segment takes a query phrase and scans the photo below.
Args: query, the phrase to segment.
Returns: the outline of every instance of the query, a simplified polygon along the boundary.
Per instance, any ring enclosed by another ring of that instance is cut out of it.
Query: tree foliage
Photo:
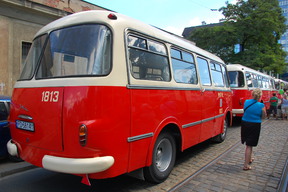
[[[282,11],[278,4],[278,0],[238,0],[237,4],[230,4],[226,1],[226,7],[222,7],[220,10],[225,17],[225,21],[220,25],[213,27],[201,27],[193,31],[190,36],[189,39],[195,42],[198,46],[211,52],[219,56],[227,63],[239,63],[258,70],[273,71],[271,72],[282,73],[286,64],[285,61],[286,54],[282,47],[278,42],[282,34],[286,31],[285,18],[282,14]],[[238,45],[240,51],[235,51],[235,45]]]

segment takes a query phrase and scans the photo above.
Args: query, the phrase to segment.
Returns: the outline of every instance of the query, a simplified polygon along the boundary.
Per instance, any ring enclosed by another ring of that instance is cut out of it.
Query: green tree
[[[230,4],[226,1],[226,7],[222,7],[220,10],[225,17],[225,21],[220,26],[212,27],[202,27],[193,31],[190,36],[189,39],[195,42],[200,47],[214,53],[222,58],[226,63],[239,63],[258,70],[272,71],[276,73],[280,73],[284,71],[286,53],[282,50],[282,46],[278,42],[282,34],[286,31],[285,18],[282,14],[282,11],[278,4],[278,0],[238,0],[237,4]],[[239,45],[239,52],[235,52],[235,45]]]

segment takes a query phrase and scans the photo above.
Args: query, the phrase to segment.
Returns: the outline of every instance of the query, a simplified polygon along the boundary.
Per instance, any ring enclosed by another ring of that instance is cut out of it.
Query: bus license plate
[[[16,128],[23,129],[23,130],[32,131],[33,133],[34,129],[34,123],[24,121],[18,120],[16,120]]]

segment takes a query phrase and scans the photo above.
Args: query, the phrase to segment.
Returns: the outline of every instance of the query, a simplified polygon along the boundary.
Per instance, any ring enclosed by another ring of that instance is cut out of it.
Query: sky
[[[201,25],[204,20],[207,24],[214,23],[218,23],[220,19],[225,17],[217,10],[224,6],[226,6],[225,2],[227,1],[230,3],[234,3],[238,0],[171,0],[84,0],[90,3],[103,7],[139,20],[143,22],[176,34],[181,36],[183,31],[185,27],[188,27]]]

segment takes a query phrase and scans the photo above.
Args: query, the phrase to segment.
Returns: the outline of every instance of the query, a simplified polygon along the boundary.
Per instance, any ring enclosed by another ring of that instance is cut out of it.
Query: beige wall
[[[7,93],[8,81],[8,64],[7,66],[8,60],[8,53],[9,39],[6,37],[9,37],[9,21],[6,19],[2,17],[0,17],[0,94],[4,94]]]
[[[29,0],[40,4],[42,4],[51,7],[53,7],[62,10],[72,13],[83,11],[92,10],[103,10],[104,8],[96,6],[92,4],[79,0]]]
[[[19,77],[20,71],[22,68],[21,64],[22,54],[22,41],[28,42],[32,42],[35,33],[43,26],[38,24],[34,24],[24,21],[22,21],[11,18],[0,16],[0,59],[0,94],[5,95],[11,95],[12,93],[13,86],[16,81]]]

